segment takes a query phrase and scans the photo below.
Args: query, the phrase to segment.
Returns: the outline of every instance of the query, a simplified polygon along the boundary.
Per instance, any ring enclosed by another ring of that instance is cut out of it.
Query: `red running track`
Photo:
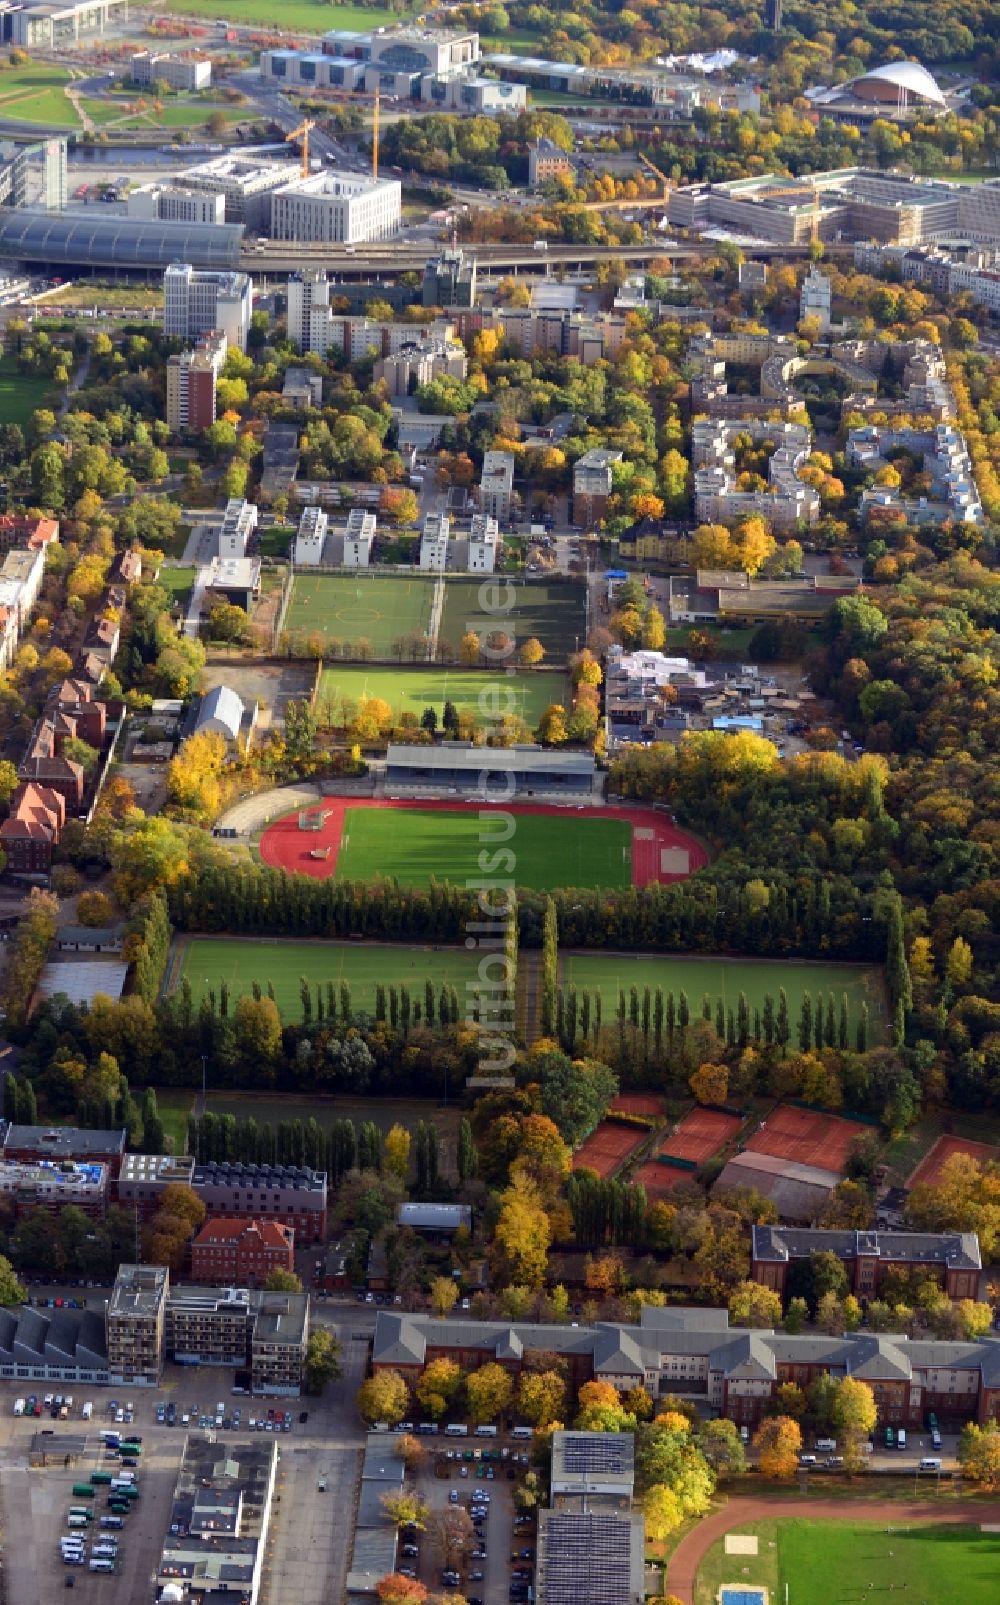
[[[479,805],[449,800],[362,799],[350,797],[326,797],[318,805],[328,816],[321,831],[299,831],[297,810],[274,822],[264,831],[259,844],[262,861],[271,866],[325,880],[335,874],[346,811],[355,808],[389,808],[413,810],[470,812]],[[666,884],[686,878],[707,864],[709,856],[700,842],[669,822],[662,813],[637,807],[610,806],[598,809],[581,809],[540,804],[503,805],[513,815],[551,815],[619,820],[632,824],[632,885],[639,888],[652,883]],[[684,847],[689,855],[689,869],[684,874],[661,871],[661,850]],[[326,858],[311,858],[312,849],[328,849]],[[653,832],[650,837],[636,838],[636,829]]]

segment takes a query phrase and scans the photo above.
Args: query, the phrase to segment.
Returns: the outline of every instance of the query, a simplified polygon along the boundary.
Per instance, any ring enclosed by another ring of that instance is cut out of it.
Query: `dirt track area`
[[[895,1527],[906,1523],[961,1526],[1000,1523],[1000,1503],[971,1505],[958,1501],[954,1505],[939,1506],[926,1501],[880,1503],[877,1499],[837,1500],[818,1498],[778,1498],[738,1497],[731,1499],[724,1509],[709,1516],[681,1540],[668,1563],[666,1592],[675,1595],[685,1605],[694,1605],[694,1583],[700,1565],[709,1548],[727,1533],[751,1522],[795,1517],[811,1520],[886,1521]]]

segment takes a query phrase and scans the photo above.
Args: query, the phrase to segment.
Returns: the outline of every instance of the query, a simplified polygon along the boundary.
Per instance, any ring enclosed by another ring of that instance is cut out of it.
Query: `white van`
[[[89,1568],[91,1572],[111,1573],[115,1570],[115,1564],[113,1560],[102,1558],[91,1559],[89,1563]]]
[[[919,1467],[920,1471],[925,1472],[940,1472],[942,1469],[942,1459],[935,1457],[925,1457],[920,1460]]]
[[[452,1437],[468,1437],[468,1428],[467,1424],[457,1423],[451,1423],[445,1426],[445,1436]]]
[[[89,1524],[86,1517],[72,1515],[68,1517],[67,1524],[70,1529],[86,1529]]]
[[[514,1439],[525,1440],[529,1440],[533,1438],[534,1434],[534,1429],[530,1426],[517,1426],[513,1428],[511,1435]]]
[[[834,1438],[827,1437],[816,1439],[816,1447],[817,1451],[833,1453],[837,1450],[837,1442]]]
[[[88,1401],[83,1405],[82,1414],[82,1419],[87,1420],[92,1419],[93,1413],[93,1401]]]
[[[19,1398],[14,1402],[13,1411],[14,1416],[19,1417],[23,1416],[25,1413],[26,1402],[24,1398]]]
[[[496,1425],[490,1425],[478,1425],[475,1429],[475,1435],[478,1437],[497,1437],[497,1429]]]
[[[906,1429],[900,1428],[897,1434],[897,1449],[906,1451]]]

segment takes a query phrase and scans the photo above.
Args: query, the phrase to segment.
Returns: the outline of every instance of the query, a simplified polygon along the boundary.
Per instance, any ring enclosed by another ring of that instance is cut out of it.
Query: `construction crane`
[[[649,159],[644,155],[639,152],[639,161],[655,175],[661,182],[663,186],[663,199],[667,200],[670,184],[670,182],[662,171]]]
[[[302,178],[308,177],[310,172],[309,153],[309,133],[316,126],[315,121],[306,118],[301,124],[286,135],[285,142],[289,143],[301,137],[302,143]]]

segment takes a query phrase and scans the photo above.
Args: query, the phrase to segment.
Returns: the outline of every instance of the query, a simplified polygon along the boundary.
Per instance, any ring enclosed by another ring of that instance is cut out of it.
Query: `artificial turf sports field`
[[[722,1540],[710,1549],[699,1571],[695,1591],[695,1605],[715,1605],[720,1584],[740,1588],[767,1587],[771,1601],[800,1605],[859,1605],[863,1601],[886,1601],[889,1594],[902,1605],[981,1605],[996,1600],[1000,1549],[998,1536],[973,1526],[928,1523],[895,1525],[891,1502],[881,1506],[882,1522],[789,1519],[741,1525],[739,1532],[758,1536],[758,1556],[725,1555]]]
[[[172,964],[172,986],[178,986],[183,976],[189,980],[196,1008],[203,995],[227,982],[233,1008],[237,995],[250,993],[256,980],[266,996],[268,981],[272,984],[279,1009],[284,1019],[300,1019],[300,981],[304,975],[312,985],[348,982],[354,1007],[370,1010],[374,1009],[376,983],[391,985],[407,984],[415,996],[429,977],[438,993],[442,984],[456,986],[464,1006],[466,982],[475,979],[480,956],[460,948],[429,948],[380,944],[376,946],[259,938],[235,939],[194,936],[178,943],[178,962]]]
[[[324,636],[326,640],[354,644],[366,639],[375,657],[391,657],[397,642],[429,629],[434,582],[426,578],[407,578],[369,574],[333,575],[308,575],[299,570],[296,574],[284,629],[289,633],[301,632]]]
[[[357,704],[365,698],[381,698],[389,704],[397,718],[406,711],[420,716],[427,707],[433,707],[440,723],[446,699],[451,701],[460,711],[469,709],[481,725],[507,713],[517,715],[533,729],[550,703],[565,701],[567,686],[561,674],[504,673],[444,668],[386,668],[332,665],[323,669],[317,703],[320,712],[329,708],[337,720],[344,699]]]
[[[513,597],[513,604],[509,611],[495,615],[483,613],[483,580],[451,578],[446,583],[439,642],[448,644],[456,651],[463,635],[470,626],[480,637],[497,630],[510,634],[518,645],[535,636],[545,649],[547,662],[560,662],[585,643],[585,585],[572,581],[561,582],[511,581],[505,578],[487,582],[487,607],[495,590],[504,602],[508,599],[508,585]]]
[[[481,852],[495,853],[500,841],[485,831],[477,812],[395,809],[347,808],[336,867],[337,880],[369,880],[381,875],[409,886],[427,886],[433,880],[461,884],[482,879]],[[515,856],[513,877],[518,885],[538,890],[560,887],[623,887],[631,884],[631,824],[620,820],[582,818],[562,812],[555,814],[518,814],[514,836],[505,845]],[[506,867],[491,873],[507,877]]]
[[[746,994],[750,1008],[761,1008],[769,991],[777,1008],[779,987],[785,989],[793,1043],[797,1043],[797,1027],[803,994],[810,992],[815,1008],[818,997],[833,991],[838,1024],[841,995],[847,991],[852,1039],[862,1001],[869,1007],[869,1039],[872,1043],[885,1040],[886,1014],[882,975],[878,969],[861,965],[734,959],[712,956],[702,958],[620,954],[563,954],[560,959],[561,985],[601,993],[603,1018],[613,1018],[622,988],[628,994],[633,985],[642,993],[645,988],[687,993],[691,1018],[699,1018],[704,993],[712,999],[713,1021],[716,999],[720,997],[735,1010],[741,990]]]

